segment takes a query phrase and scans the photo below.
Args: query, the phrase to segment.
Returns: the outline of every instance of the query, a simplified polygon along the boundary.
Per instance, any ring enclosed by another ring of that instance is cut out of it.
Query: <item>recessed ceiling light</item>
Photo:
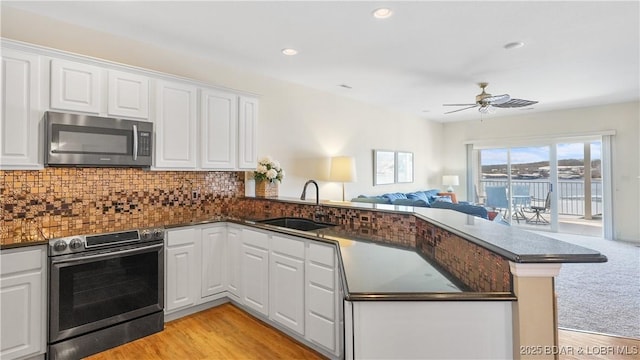
[[[508,50],[515,49],[519,48],[524,46],[524,42],[511,42],[504,45],[504,48]]]
[[[299,52],[298,51],[292,48],[285,48],[281,50],[284,55],[291,56],[295,55]]]
[[[380,8],[373,11],[373,16],[378,19],[385,19],[390,17],[393,13],[393,11],[389,8]]]

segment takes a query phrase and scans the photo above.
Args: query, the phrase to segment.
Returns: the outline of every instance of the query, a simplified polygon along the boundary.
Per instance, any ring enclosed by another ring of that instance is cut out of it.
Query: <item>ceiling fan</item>
[[[443,113],[448,114],[478,107],[478,111],[482,113],[492,113],[495,107],[502,108],[507,108],[526,107],[538,103],[538,101],[534,101],[511,98],[508,94],[498,95],[494,96],[485,92],[485,88],[489,85],[485,82],[483,82],[478,84],[482,90],[482,92],[476,96],[475,104],[443,104],[443,106],[465,106],[467,107]]]

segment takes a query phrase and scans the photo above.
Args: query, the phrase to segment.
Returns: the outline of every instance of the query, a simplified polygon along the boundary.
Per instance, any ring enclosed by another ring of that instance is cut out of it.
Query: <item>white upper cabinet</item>
[[[197,81],[85,57],[17,43],[8,40],[2,42],[2,101],[0,131],[0,170],[43,169],[44,126],[41,121],[46,110],[80,113],[113,118],[145,119],[154,122],[154,170],[254,170],[257,164],[257,137],[258,99],[243,93],[218,88]]]
[[[115,117],[148,118],[149,108],[149,80],[147,77],[119,71],[110,70],[108,76],[108,115]]]
[[[101,80],[102,76],[102,69],[96,66],[56,59],[51,60],[51,72],[50,105],[52,109],[76,111],[99,114],[102,104],[102,84]]]
[[[196,155],[197,97],[197,87],[182,83],[163,81],[159,80],[156,85],[155,104],[156,109],[155,120],[155,168],[190,169],[196,169]]]
[[[42,114],[40,103],[40,60],[39,56],[9,49],[3,49],[2,56],[2,112],[0,122],[0,169],[42,169],[40,146],[39,124]]]
[[[237,95],[225,92],[209,89],[203,89],[201,92],[201,147],[200,167],[204,169],[234,169],[236,166],[238,123],[237,119],[238,113],[238,99]]]
[[[239,102],[240,107],[239,112],[239,135],[238,158],[238,169],[255,169],[257,165],[257,132],[258,110],[258,98],[241,96]]]

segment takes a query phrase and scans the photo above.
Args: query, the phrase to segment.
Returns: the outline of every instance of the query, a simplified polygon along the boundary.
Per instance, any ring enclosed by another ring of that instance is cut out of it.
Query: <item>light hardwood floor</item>
[[[603,335],[576,331],[572,331],[560,329],[558,339],[559,344],[558,351],[560,360],[631,360],[640,359],[640,339],[635,339]]]
[[[249,315],[231,304],[227,303],[165,324],[164,331],[89,357],[88,360],[155,359],[285,359],[323,359],[323,356]],[[560,360],[631,360],[640,359],[640,340],[571,331],[560,329],[559,334],[559,346],[557,350]]]
[[[143,338],[89,357],[90,360],[147,359],[171,359],[181,360],[210,359],[324,359],[322,355],[302,345],[288,336],[258,320],[232,305],[228,303],[165,324],[164,331]]]

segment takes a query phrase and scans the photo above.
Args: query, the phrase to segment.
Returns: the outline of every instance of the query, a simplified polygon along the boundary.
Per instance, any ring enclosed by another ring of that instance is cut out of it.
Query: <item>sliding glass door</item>
[[[490,211],[501,214],[510,224],[536,230],[547,230],[595,236],[602,236],[603,200],[605,192],[603,182],[602,142],[598,136],[577,141],[552,142],[540,145],[481,146],[475,145],[471,147],[469,152],[472,184],[476,202],[483,204]]]
[[[558,190],[558,210],[560,218],[559,231],[569,233],[596,236],[602,236],[603,198],[602,143],[598,138],[590,141],[558,143],[557,148]]]
[[[525,147],[490,148],[477,150],[480,172],[474,177],[477,181],[475,186],[486,207],[501,214],[507,221],[513,224],[535,224],[546,229],[550,229],[553,222],[549,196],[550,192],[553,188],[550,175],[551,171],[550,160],[550,146],[531,146]]]

